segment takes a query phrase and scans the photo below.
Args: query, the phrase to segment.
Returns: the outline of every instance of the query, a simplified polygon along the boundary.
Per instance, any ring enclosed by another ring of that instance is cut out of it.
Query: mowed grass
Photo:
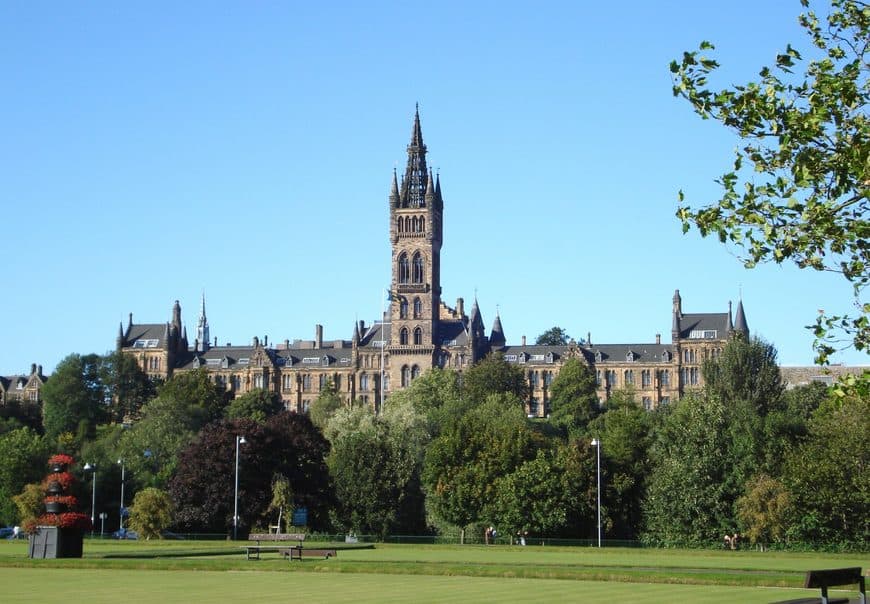
[[[337,558],[290,563],[269,552],[259,561],[246,561],[240,542],[127,542],[86,540],[84,559],[29,560],[25,541],[0,543],[0,602],[185,602],[247,602],[303,598],[321,602],[467,602],[602,601],[665,602],[768,602],[818,594],[799,588],[806,569],[857,566],[867,569],[867,555],[843,555],[570,547],[377,545],[374,549],[340,550]]]

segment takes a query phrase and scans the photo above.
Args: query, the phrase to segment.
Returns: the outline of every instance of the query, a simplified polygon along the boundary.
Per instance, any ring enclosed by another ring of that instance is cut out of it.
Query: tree
[[[162,532],[171,526],[173,505],[169,496],[166,492],[156,488],[150,487],[139,491],[135,496],[130,511],[129,527],[134,530],[147,540],[154,538],[162,538]]]
[[[842,397],[832,394],[818,410],[809,422],[809,434],[799,447],[789,453],[782,479],[792,496],[795,515],[790,524],[789,538],[801,541],[832,544],[847,542],[863,552],[870,546],[870,472],[867,467],[870,454],[867,437],[870,432],[870,396],[848,393]]]
[[[506,361],[501,353],[493,353],[463,372],[461,394],[468,405],[478,405],[483,403],[489,395],[507,393],[512,394],[521,403],[528,398],[528,382],[521,368]]]
[[[783,484],[778,480],[762,474],[751,479],[746,486],[746,493],[737,502],[738,516],[743,524],[743,532],[750,540],[751,544],[758,544],[763,551],[767,545],[773,542],[782,540],[786,534],[788,516],[791,510],[790,494]]]
[[[280,474],[275,474],[272,483],[272,498],[268,510],[273,512],[277,510],[278,514],[277,524],[278,532],[282,532],[282,519],[287,523],[284,513],[284,509],[293,510],[293,495],[292,488],[288,479],[284,476]]]
[[[537,345],[560,346],[567,345],[571,339],[566,330],[555,325],[538,336],[535,343]]]
[[[839,344],[837,333],[842,329],[858,351],[870,346],[870,305],[860,299],[870,276],[870,234],[868,186],[870,182],[870,126],[868,120],[867,38],[870,31],[870,12],[866,3],[855,0],[833,0],[826,27],[813,12],[801,15],[799,21],[811,39],[816,57],[806,65],[803,76],[794,73],[804,56],[789,44],[776,58],[776,65],[762,68],[759,81],[720,90],[708,88],[708,79],[720,65],[702,53],[715,49],[709,42],[702,42],[698,51],[684,53],[681,61],[672,61],[673,95],[685,98],[703,119],[714,118],[745,141],[735,152],[734,168],[716,180],[724,190],[720,200],[697,210],[682,204],[677,213],[685,233],[694,225],[704,237],[713,233],[722,243],[730,242],[745,250],[744,265],[750,268],[761,262],[792,262],[799,267],[839,273],[852,285],[858,316],[820,314],[813,327],[818,361],[824,362]]]
[[[111,404],[109,412],[112,420],[118,423],[138,418],[142,406],[156,395],[156,388],[154,383],[142,370],[134,357],[120,352],[116,352],[103,357],[100,367],[100,375],[107,392]]]
[[[97,355],[85,355],[71,354],[60,362],[51,378],[47,380],[42,390],[45,434],[52,440],[66,432],[77,433],[81,422],[84,426],[87,437],[93,435],[96,424],[105,418],[105,392],[99,375],[101,358]]]
[[[600,413],[595,374],[588,364],[576,358],[569,358],[565,363],[551,385],[550,392],[551,411],[550,422],[564,430],[568,435],[575,436],[593,419]]]
[[[729,340],[719,356],[705,361],[702,370],[706,390],[731,405],[744,404],[757,414],[765,416],[772,410],[780,408],[782,394],[784,390],[777,358],[777,351],[773,346],[756,337],[748,339],[738,335]]]
[[[18,511],[18,525],[22,526],[30,524],[36,525],[37,518],[42,514],[44,509],[43,505],[45,494],[42,484],[39,482],[25,485],[22,491],[18,494],[12,497],[12,499]]]
[[[468,411],[462,419],[447,426],[439,437],[433,441],[427,449],[423,473],[423,481],[427,496],[427,507],[438,518],[464,531],[470,524],[489,520],[497,495],[495,484],[498,478],[511,473],[524,462],[533,458],[540,444],[535,433],[531,430],[519,401],[511,394],[502,393],[489,396],[484,403]]]
[[[0,436],[0,505],[0,524],[9,525],[19,518],[11,497],[20,493],[28,483],[38,482],[45,474],[45,465],[50,453],[50,448],[45,438],[28,428],[20,428]]]
[[[439,434],[443,425],[456,416],[463,413],[460,394],[459,375],[456,371],[434,367],[425,372],[418,378],[412,381],[410,386],[391,395],[385,407],[387,411],[394,407],[402,408],[406,402],[411,404],[414,409],[426,417],[429,427],[429,431],[434,437]]]
[[[309,416],[314,425],[322,429],[324,429],[328,422],[336,412],[343,407],[343,401],[334,384],[333,380],[330,378],[316,399],[314,400],[309,409]]]
[[[175,374],[172,378],[158,388],[158,396],[163,399],[189,408],[193,414],[199,414],[201,426],[221,417],[229,401],[229,394],[213,382],[204,367],[193,371]]]
[[[285,408],[279,394],[258,388],[244,394],[232,400],[224,411],[224,415],[227,419],[248,418],[261,423],[265,422],[267,418],[277,414]]]

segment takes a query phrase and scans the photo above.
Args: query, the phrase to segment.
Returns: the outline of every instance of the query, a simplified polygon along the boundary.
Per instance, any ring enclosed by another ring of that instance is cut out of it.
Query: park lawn
[[[453,604],[499,602],[630,601],[645,604],[685,601],[715,604],[738,602],[753,604],[813,594],[805,590],[773,588],[646,584],[587,581],[498,578],[455,576],[413,576],[405,575],[278,572],[152,571],[57,568],[0,568],[3,601],[8,604],[21,603],[35,604],[61,601],[71,603],[114,604],[119,601],[193,604],[220,602],[306,601],[361,604],[370,603],[407,603],[410,599],[416,604],[449,601]]]

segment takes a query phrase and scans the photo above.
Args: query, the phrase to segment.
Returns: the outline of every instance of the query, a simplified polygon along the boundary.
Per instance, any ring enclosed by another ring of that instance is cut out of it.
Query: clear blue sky
[[[810,324],[819,308],[848,311],[851,290],[836,277],[770,265],[746,271],[730,250],[695,233],[683,236],[675,214],[678,189],[697,202],[712,200],[718,191],[712,180],[730,165],[735,140],[715,123],[703,121],[672,95],[668,63],[706,38],[717,44],[723,83],[751,80],[788,43],[808,47],[798,24],[799,1],[654,2],[141,2],[84,2],[8,1],[0,3],[0,202],[6,224],[0,242],[5,277],[1,300],[0,376],[27,372],[34,362],[51,372],[66,354],[111,351],[120,322],[166,322],[177,298],[192,342],[201,292],[205,291],[212,336],[237,345],[265,335],[272,341],[313,337],[316,323],[324,325],[325,339],[350,338],[354,321],[378,319],[390,276],[387,199],[393,166],[403,169],[415,105],[418,101],[430,166],[440,170],[445,206],[442,282],[445,302],[477,296],[488,328],[498,309],[510,344],[533,338],[555,324],[598,343],[670,341],[671,297],[679,287],[686,312],[722,312],[742,294],[751,330],[776,345],[783,365],[812,362]],[[867,355],[851,352],[837,358],[851,364],[867,363]]]

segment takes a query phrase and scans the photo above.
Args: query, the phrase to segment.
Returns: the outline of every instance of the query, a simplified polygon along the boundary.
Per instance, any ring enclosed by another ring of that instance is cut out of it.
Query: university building
[[[432,366],[461,371],[490,353],[501,353],[508,362],[519,364],[528,379],[531,394],[525,404],[528,415],[544,416],[549,413],[549,386],[567,359],[577,358],[594,368],[602,401],[616,389],[633,388],[639,401],[648,409],[677,400],[686,390],[702,386],[701,367],[705,360],[717,356],[734,333],[749,334],[742,302],[738,303],[733,319],[730,303],[726,313],[684,313],[679,290],[673,296],[670,343],[663,343],[658,335],[652,343],[598,344],[588,339],[559,346],[508,343],[498,314],[488,334],[476,299],[468,314],[462,297],[449,307],[442,298],[440,254],[443,242],[444,204],[440,179],[428,168],[419,115],[415,113],[406,164],[401,180],[394,169],[389,196],[389,236],[391,244],[391,283],[388,312],[374,323],[354,322],[349,339],[323,340],[323,326],[315,326],[314,340],[271,342],[257,338],[243,346],[221,345],[210,337],[203,296],[194,340],[190,342],[177,300],[166,323],[136,324],[131,314],[127,325],[119,326],[117,349],[136,358],[142,369],[152,377],[166,379],[177,373],[204,368],[216,384],[237,396],[259,388],[279,393],[287,409],[304,412],[330,381],[347,401],[357,400],[379,407],[391,392],[404,388]]]

